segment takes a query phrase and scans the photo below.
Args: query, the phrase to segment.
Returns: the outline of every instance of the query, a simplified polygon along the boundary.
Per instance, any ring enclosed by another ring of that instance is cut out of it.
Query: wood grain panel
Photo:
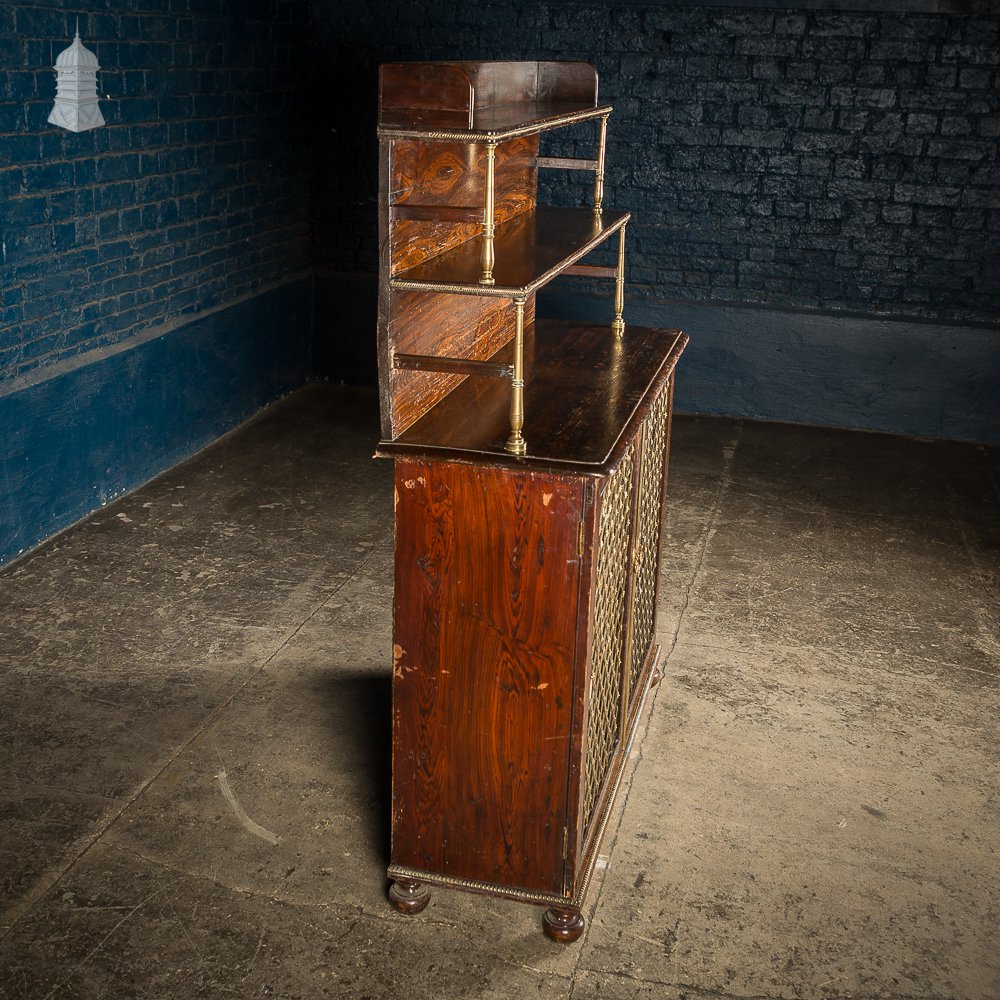
[[[514,336],[514,309],[510,301],[458,295],[445,295],[423,292],[403,292],[394,294],[388,337],[399,353],[437,355],[484,360],[489,359]],[[397,437],[463,381],[466,376],[442,373],[392,370],[390,374],[393,434]],[[526,323],[530,326],[534,318],[534,300],[533,296],[526,307]],[[509,394],[509,383],[503,382],[501,392]]]
[[[396,542],[393,713],[393,863],[452,876],[542,891],[561,892],[580,562],[577,546],[583,487],[581,480],[460,464],[399,460],[396,464]]]
[[[391,227],[392,275],[396,274],[481,235],[486,151],[483,145],[461,143],[425,142],[400,139],[393,143],[389,201],[391,205],[456,207],[477,209],[480,214],[478,222],[394,220]],[[498,225],[534,207],[537,185],[537,169],[534,162],[538,151],[538,136],[531,136],[502,143],[497,146],[495,161],[495,221]]]
[[[403,108],[464,112],[467,120],[473,104],[473,89],[467,70],[458,63],[387,63],[380,66],[379,81],[379,103],[380,111]]]

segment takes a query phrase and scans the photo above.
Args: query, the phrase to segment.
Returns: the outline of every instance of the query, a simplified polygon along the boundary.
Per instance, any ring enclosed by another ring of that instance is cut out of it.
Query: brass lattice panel
[[[634,588],[630,650],[629,679],[629,692],[635,693],[644,660],[654,638],[656,583],[660,531],[661,499],[665,456],[669,393],[666,387],[659,395],[644,423],[642,435],[634,572]]]
[[[606,778],[619,737],[622,700],[624,626],[629,541],[631,526],[634,448],[630,445],[621,462],[606,484],[601,498],[598,533],[598,547],[593,619],[593,636],[585,759],[582,815],[585,829],[589,829],[600,792]]]

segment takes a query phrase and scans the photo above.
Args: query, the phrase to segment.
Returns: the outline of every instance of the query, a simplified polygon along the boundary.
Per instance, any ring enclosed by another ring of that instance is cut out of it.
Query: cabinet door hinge
[[[585,520],[580,520],[578,528],[578,555],[582,557],[584,550]]]
[[[563,860],[565,861],[568,857],[568,826],[564,825],[563,834]]]

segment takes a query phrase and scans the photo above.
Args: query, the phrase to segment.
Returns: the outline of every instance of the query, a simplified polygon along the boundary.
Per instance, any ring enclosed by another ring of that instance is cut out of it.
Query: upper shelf
[[[449,251],[399,273],[391,282],[392,288],[448,292],[507,298],[530,294],[596,247],[629,220],[630,212],[604,212],[597,214],[590,208],[575,209],[540,207],[524,213],[498,227],[494,243],[496,260],[493,269],[494,285],[482,285],[479,281],[482,274],[481,240],[468,240]]]
[[[380,66],[379,137],[436,139],[452,141],[500,141],[610,114],[611,106],[597,106],[597,70],[585,62],[525,61],[519,62],[461,61],[434,63],[391,63]]]

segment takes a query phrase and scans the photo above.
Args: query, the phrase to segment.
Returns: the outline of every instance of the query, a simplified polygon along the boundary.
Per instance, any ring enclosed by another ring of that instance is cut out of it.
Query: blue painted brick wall
[[[629,300],[739,304],[940,321],[996,323],[1000,313],[1000,17],[679,7],[656,3],[549,2],[543,3],[388,0],[347,6],[335,0],[314,0],[311,7],[315,47],[326,81],[349,88],[356,98],[332,110],[330,131],[322,133],[320,161],[331,165],[318,188],[317,264],[331,272],[374,271],[376,263],[374,120],[377,64],[382,61],[469,58],[589,59],[600,71],[602,97],[616,106],[609,134],[607,204],[630,209]],[[550,203],[579,203],[587,193],[579,177],[546,175],[544,196]],[[593,128],[546,138],[547,153],[591,155]]]
[[[244,298],[311,267],[309,158],[302,99],[306,86],[302,66],[307,21],[305,0],[243,0],[238,5],[206,0],[82,0],[66,3],[41,1],[0,4],[0,388],[97,348],[118,345],[150,329]],[[99,58],[98,89],[107,126],[76,134],[46,124],[55,93],[54,58],[71,42],[78,17],[82,40]]]

